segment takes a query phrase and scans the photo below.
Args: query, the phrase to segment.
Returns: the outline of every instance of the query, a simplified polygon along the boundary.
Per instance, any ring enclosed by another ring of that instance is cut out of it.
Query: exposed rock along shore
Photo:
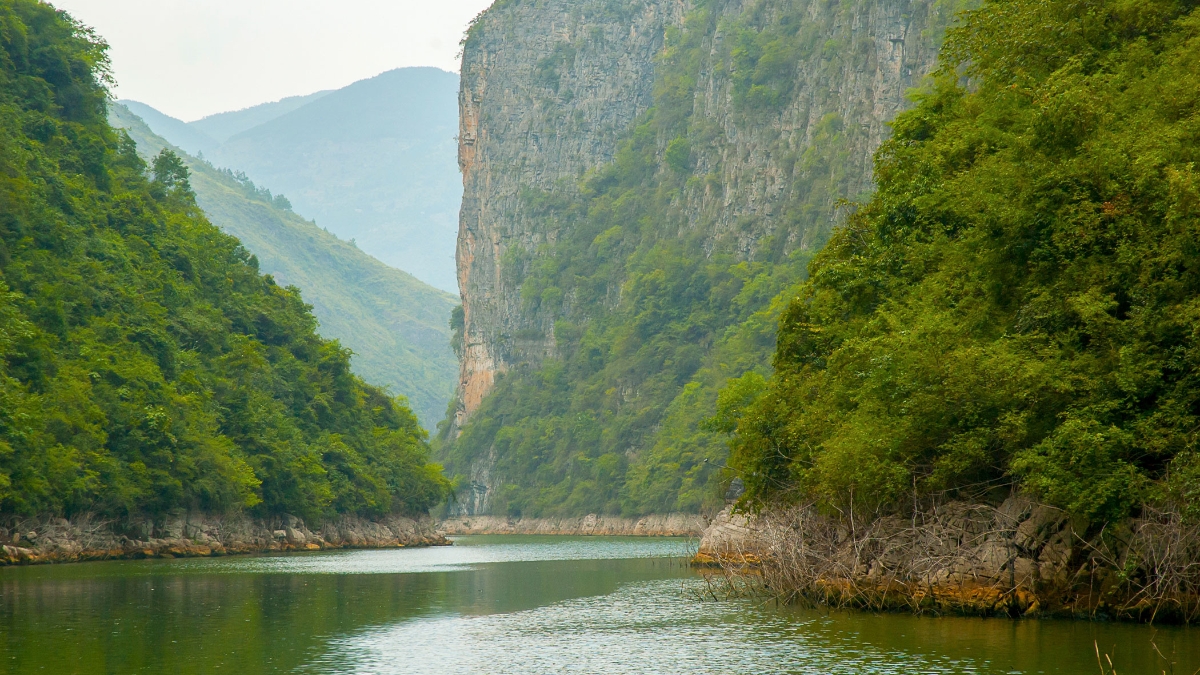
[[[670,514],[645,516],[637,519],[591,514],[583,517],[549,518],[510,518],[502,516],[460,516],[447,519],[439,522],[439,530],[449,535],[488,534],[573,535],[580,536],[600,535],[621,536],[700,536],[709,524],[709,519],[699,514]]]
[[[1077,531],[1064,511],[1015,495],[998,506],[950,502],[904,518],[892,516],[857,522],[825,516],[809,505],[752,514],[736,513],[728,506],[707,527],[693,561],[697,566],[722,567],[726,573],[758,575],[768,592],[792,599],[802,598],[822,604],[879,609],[904,609],[985,615],[1085,617],[1167,621],[1195,621],[1200,614],[1200,577],[1194,564],[1200,549],[1196,529],[1170,512],[1155,512],[1089,533]]]
[[[95,560],[218,556],[232,554],[359,548],[385,548],[450,544],[430,518],[392,516],[373,521],[347,515],[327,522],[314,531],[299,518],[288,516],[271,519],[254,519],[244,516],[184,515],[157,522],[151,520],[120,523],[83,516],[72,519],[13,519],[0,529],[0,565],[90,561]]]

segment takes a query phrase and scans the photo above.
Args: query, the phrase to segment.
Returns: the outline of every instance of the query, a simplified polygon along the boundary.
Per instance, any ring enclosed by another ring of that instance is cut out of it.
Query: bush
[[[1151,499],[1193,492],[1169,470],[1192,451],[1200,424],[1200,383],[1196,379],[1200,329],[1200,183],[1195,170],[1200,51],[1200,13],[1191,2],[995,0],[972,12],[948,40],[940,77],[894,125],[895,135],[876,155],[877,194],[811,263],[810,277],[782,317],[773,375],[766,393],[739,422],[733,462],[746,476],[750,500],[817,497],[826,505],[898,509],[920,495],[949,494],[978,497],[1016,481],[1025,489],[1094,523],[1123,518]]]

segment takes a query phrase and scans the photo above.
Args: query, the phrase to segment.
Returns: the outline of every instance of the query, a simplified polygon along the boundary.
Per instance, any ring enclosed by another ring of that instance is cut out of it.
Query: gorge
[[[452,419],[443,427],[438,457],[463,486],[457,505],[463,513],[539,516],[597,513],[637,515],[720,508],[726,433],[705,422],[715,411],[718,391],[739,377],[768,374],[776,317],[805,273],[806,262],[846,214],[841,198],[860,198],[871,190],[872,154],[888,133],[888,122],[910,103],[905,94],[933,69],[942,34],[962,6],[944,2],[611,2],[497,3],[475,21],[464,44],[459,153],[465,188],[457,255],[463,304],[459,396]]]
[[[359,378],[343,345],[319,333],[314,307],[246,247],[263,243],[196,187],[236,189],[288,226],[275,240],[328,253],[335,245],[247,180],[163,148],[108,96],[104,42],[66,16],[35,0],[0,3],[0,361],[0,499],[5,629],[41,625],[24,598],[53,598],[50,635],[64,631],[82,606],[97,636],[109,629],[88,588],[135,616],[161,581],[176,594],[166,615],[183,617],[193,596],[230,606],[229,573],[270,619],[210,612],[193,625],[263,625],[255,647],[278,645],[276,598],[317,598],[320,654],[290,648],[291,670],[422,672],[407,656],[453,632],[480,640],[479,660],[519,673],[522,633],[547,665],[594,663],[573,637],[637,645],[661,664],[719,634],[747,673],[786,661],[788,672],[989,671],[995,663],[935,640],[929,660],[908,646],[861,649],[833,610],[807,614],[792,605],[1014,617],[1054,634],[1049,616],[1191,624],[1200,614],[1200,382],[1200,181],[1195,172],[1200,135],[1200,7],[1192,0],[642,0],[499,0],[470,25],[463,43],[458,158],[464,184],[457,257],[462,306],[450,313],[450,345],[459,358],[458,393],[431,440],[405,399]],[[410,324],[436,349],[448,296],[420,295]],[[97,563],[120,580],[18,568],[22,563],[146,557]],[[1097,628],[1073,623],[1067,645],[1100,647]],[[1182,627],[1168,635],[1187,659],[1199,643]],[[148,670],[178,663],[169,647],[138,663]],[[305,554],[178,561],[237,552]],[[1128,627],[1146,655],[1157,634]],[[708,525],[695,557],[683,538]],[[580,630],[577,616],[602,616],[603,628]],[[771,635],[767,652],[753,651],[756,635]],[[1038,670],[1011,653],[998,662]],[[917,632],[922,615],[894,623]]]
[[[462,370],[457,408],[440,430],[436,452],[459,487],[453,514],[517,519],[717,511],[734,476],[747,488],[738,508],[763,513],[768,544],[732,552],[737,559],[815,555],[778,574],[776,591],[838,602],[891,605],[958,589],[986,600],[948,603],[957,610],[1010,613],[1043,611],[1189,621],[1198,612],[1194,517],[1196,392],[1190,378],[1193,349],[1193,98],[1176,98],[1174,82],[1190,81],[1194,6],[1185,2],[1120,3],[1026,2],[967,4],[904,2],[713,2],[689,4],[498,3],[473,24],[464,47],[460,157],[466,187],[459,242]],[[939,562],[920,569],[904,566],[922,546]],[[869,546],[855,537],[878,526],[888,534]],[[771,539],[771,521],[794,534]]]

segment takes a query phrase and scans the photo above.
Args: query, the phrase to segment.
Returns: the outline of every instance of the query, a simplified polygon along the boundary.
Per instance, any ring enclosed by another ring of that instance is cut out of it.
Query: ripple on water
[[[579,560],[608,560],[686,557],[694,546],[692,540],[680,538],[613,538],[603,537],[566,539],[561,537],[474,535],[454,538],[454,546],[331,552],[217,559],[192,559],[176,563],[179,568],[199,572],[306,574],[387,574],[461,571],[492,563]]]
[[[899,673],[959,674],[993,672],[985,664],[878,649],[855,641],[826,625],[820,617],[802,621],[740,602],[695,602],[696,580],[670,580],[628,584],[612,595],[575,599],[521,612],[480,616],[446,616],[408,621],[337,640],[328,653],[300,672],[393,675],[416,673],[476,674],[585,673],[603,675],[642,673],[686,673],[690,674],[771,673],[877,675]]]

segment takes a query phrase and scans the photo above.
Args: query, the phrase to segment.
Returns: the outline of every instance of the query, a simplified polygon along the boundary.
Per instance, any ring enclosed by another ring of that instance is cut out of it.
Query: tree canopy
[[[364,514],[423,510],[442,499],[445,483],[437,466],[428,464],[425,436],[406,404],[350,374],[348,350],[315,335],[315,320],[297,291],[260,274],[255,257],[204,219],[190,190],[187,167],[173,153],[160,154],[150,172],[128,136],[109,127],[106,45],[69,16],[35,0],[1,0],[0,5],[0,512],[20,514],[94,512],[110,515],[155,514],[180,509],[227,511],[248,508],[264,514],[285,512],[315,518],[341,511]]]
[[[932,494],[980,496],[1015,485],[1094,524],[1121,518],[1156,500],[1172,500],[1196,510],[1200,471],[1200,172],[1200,3],[1190,0],[988,0],[948,36],[939,77],[894,124],[894,135],[876,155],[877,193],[811,262],[809,279],[795,294],[781,320],[773,374],[758,401],[740,410],[732,461],[754,500],[814,498],[835,508],[895,509]]]

